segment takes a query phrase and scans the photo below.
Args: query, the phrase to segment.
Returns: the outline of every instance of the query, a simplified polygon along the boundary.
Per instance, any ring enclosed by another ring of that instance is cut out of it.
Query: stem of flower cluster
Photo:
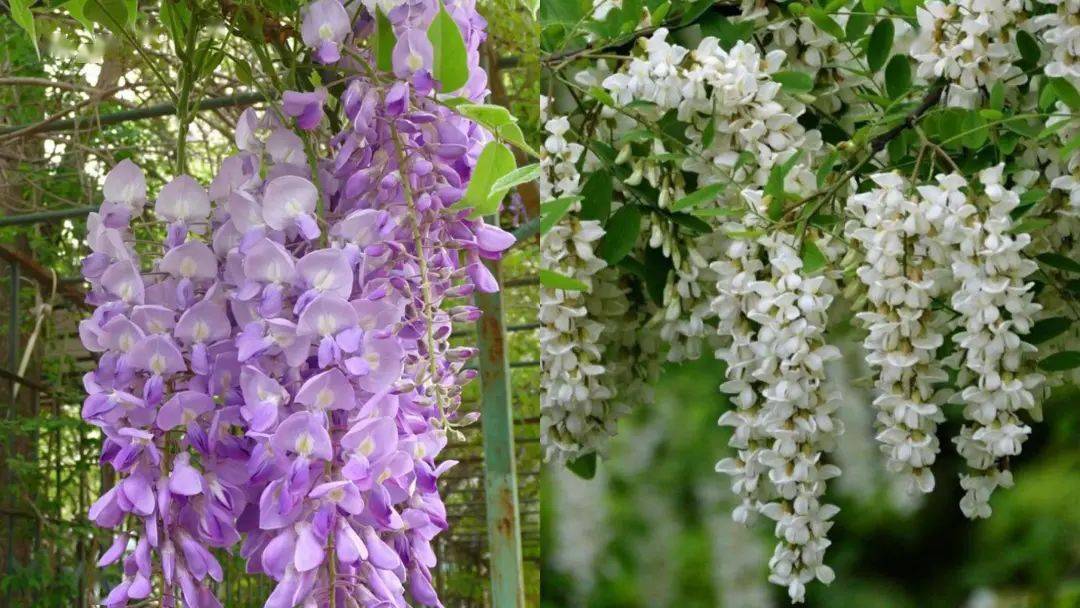
[[[427,260],[424,253],[422,236],[420,230],[420,218],[416,206],[412,190],[407,177],[406,166],[407,160],[396,128],[391,122],[390,126],[398,159],[398,169],[404,195],[412,221],[411,229],[420,271],[420,275],[423,305],[423,314],[425,318],[425,342],[427,350],[428,369],[437,406],[443,425],[447,425],[447,414],[437,380],[438,372],[435,356],[435,342],[433,328],[434,318]]]

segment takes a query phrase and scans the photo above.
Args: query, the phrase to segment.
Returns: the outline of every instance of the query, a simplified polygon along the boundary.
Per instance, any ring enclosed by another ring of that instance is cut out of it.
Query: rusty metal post
[[[491,579],[492,584],[491,595],[494,608],[525,608],[520,524],[510,388],[510,368],[507,351],[501,292],[487,294],[478,293],[475,297],[476,304],[483,312],[477,330],[479,341],[479,367],[482,392],[481,399],[482,425],[485,465],[485,491]],[[494,274],[501,284],[500,265],[496,262],[485,262]]]

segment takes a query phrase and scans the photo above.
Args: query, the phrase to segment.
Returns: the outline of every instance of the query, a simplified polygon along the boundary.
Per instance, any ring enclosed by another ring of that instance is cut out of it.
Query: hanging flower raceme
[[[83,263],[83,274],[92,287],[87,300],[96,306],[93,316],[80,324],[80,334],[87,349],[100,353],[97,369],[87,374],[84,383],[89,394],[83,408],[83,418],[103,430],[102,464],[115,468],[119,481],[91,506],[90,517],[97,525],[119,530],[114,542],[98,562],[101,567],[123,558],[124,578],[104,600],[110,607],[149,597],[156,571],[161,573],[162,597],[200,607],[220,606],[209,589],[211,580],[222,581],[222,569],[210,549],[233,546],[240,538],[235,524],[248,503],[243,488],[247,441],[231,430],[240,424],[234,378],[237,361],[221,278],[222,260],[204,241],[210,219],[210,201],[204,188],[190,176],[178,176],[160,190],[154,213],[167,224],[165,241],[140,255],[129,224],[146,202],[146,185],[141,171],[130,161],[123,161],[106,176],[102,209],[88,218],[88,242],[92,252]]]
[[[943,342],[944,319],[934,311],[932,300],[941,294],[943,285],[948,283],[948,253],[940,240],[934,223],[949,212],[933,200],[920,200],[912,186],[897,173],[872,175],[875,189],[850,196],[847,208],[853,218],[846,227],[847,235],[865,258],[856,274],[866,290],[867,310],[856,315],[869,331],[864,343],[867,362],[877,370],[875,385],[880,393],[873,402],[878,409],[879,440],[888,459],[889,469],[903,476],[912,490],[931,492],[935,485],[931,468],[939,451],[936,425],[944,420],[938,387],[949,378],[936,355]]]
[[[959,348],[958,400],[963,403],[965,424],[954,441],[970,470],[960,478],[965,494],[959,505],[967,517],[984,518],[990,515],[989,499],[995,488],[1013,485],[1007,459],[1017,456],[1031,429],[1020,416],[1025,411],[1035,420],[1041,419],[1041,410],[1035,394],[1045,377],[1031,371],[1028,355],[1037,349],[1023,340],[1041,306],[1033,302],[1032,283],[1026,281],[1038,266],[1020,254],[1031,238],[1027,233],[1013,234],[1014,221],[1009,213],[1019,205],[1019,196],[1002,183],[1003,164],[980,171],[977,184],[970,184],[958,174],[938,175],[938,184],[919,187],[922,198],[942,211],[935,217],[942,240],[950,245],[952,272],[958,285],[949,302],[959,315],[953,340]],[[968,188],[978,193],[973,197],[964,190]]]
[[[158,571],[165,596],[199,608],[219,605],[208,589],[223,573],[210,549],[241,544],[250,571],[278,580],[266,606],[333,605],[390,606],[441,605],[432,585],[433,538],[448,526],[436,479],[455,462],[436,460],[454,426],[475,419],[458,413],[463,388],[477,373],[465,367],[476,349],[450,347],[451,323],[476,321],[480,310],[454,300],[499,287],[486,265],[513,244],[515,237],[459,208],[479,155],[492,135],[433,99],[438,86],[427,30],[435,19],[450,19],[465,39],[469,77],[458,93],[480,101],[487,91],[477,52],[485,25],[469,1],[393,7],[386,15],[396,38],[393,73],[404,80],[351,76],[339,101],[348,125],[330,142],[331,157],[310,159],[303,139],[281,121],[293,116],[297,128],[319,137],[327,91],[287,92],[282,115],[245,110],[236,127],[238,153],[226,159],[207,191],[191,177],[179,176],[161,189],[154,209],[166,232],[161,251],[141,257],[128,224],[146,201],[142,172],[125,160],[107,177],[103,209],[88,219],[91,254],[83,264],[96,312],[79,327],[87,348],[102,353],[97,371],[87,375],[85,417],[107,436],[102,456],[122,477],[93,507],[90,517],[101,526],[121,529],[101,565],[125,558],[125,579],[106,599],[110,607],[149,597]],[[319,0],[304,9],[303,39],[321,63],[374,60],[353,36],[375,26],[375,6],[345,8],[336,0]]]

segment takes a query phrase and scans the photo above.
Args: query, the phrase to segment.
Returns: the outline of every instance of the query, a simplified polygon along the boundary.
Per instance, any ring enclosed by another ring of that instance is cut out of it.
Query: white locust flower
[[[826,462],[826,455],[834,446],[836,437],[843,429],[836,415],[837,401],[825,388],[825,363],[840,357],[839,350],[825,341],[826,316],[836,288],[828,273],[806,274],[795,235],[777,231],[756,239],[764,254],[758,278],[746,286],[756,300],[745,316],[757,327],[749,346],[752,363],[748,370],[762,403],[759,415],[765,446],[755,458],[766,467],[772,500],[759,504],[758,511],[776,522],[775,534],[779,542],[770,561],[770,582],[786,587],[792,602],[804,602],[806,584],[816,579],[828,584],[835,578],[832,569],[824,564],[824,553],[830,542],[826,535],[839,508],[823,501],[827,480],[839,476],[839,468]],[[742,194],[760,213],[765,205],[762,191],[747,190]]]
[[[846,226],[846,235],[863,255],[865,261],[857,270],[857,275],[866,291],[867,310],[856,315],[869,332],[864,341],[867,363],[876,370],[875,378],[878,438],[887,457],[888,468],[904,477],[910,491],[931,492],[935,485],[931,468],[940,449],[936,433],[938,424],[944,420],[936,387],[949,377],[938,362],[937,349],[945,342],[941,329],[943,322],[932,308],[932,301],[940,292],[949,261],[928,216],[943,213],[930,202],[920,202],[910,184],[896,172],[871,175],[876,188],[850,196],[846,207],[853,218]]]
[[[761,458],[764,451],[771,444],[763,415],[763,384],[752,376],[757,364],[754,346],[757,339],[757,326],[748,316],[757,308],[760,298],[752,287],[765,276],[764,249],[755,241],[747,239],[733,239],[728,243],[722,259],[710,265],[717,278],[716,293],[711,306],[718,321],[716,330],[719,336],[726,337],[726,345],[716,350],[715,357],[726,362],[726,380],[719,389],[728,395],[734,408],[723,413],[718,421],[720,425],[734,427],[729,446],[736,450],[736,455],[717,462],[716,471],[732,476],[731,489],[739,501],[731,515],[735,521],[746,524],[752,522],[762,500],[769,497],[768,468]],[[745,230],[744,224],[733,224],[729,230]],[[743,223],[751,223],[755,217],[749,214]]]
[[[981,88],[989,89],[997,82],[1008,82],[1009,86],[1019,86],[1027,81],[1026,74],[1014,63],[1021,58],[1016,42],[1017,32],[1028,25],[1023,22],[1025,0],[930,0],[915,10],[920,34],[911,46],[910,54],[918,63],[917,75],[927,81],[943,78],[949,82],[946,98],[948,105],[972,108],[977,106],[981,99]]]
[[[1023,340],[1041,307],[1033,301],[1032,283],[1024,281],[1038,266],[1020,254],[1032,238],[1026,233],[1013,234],[1014,223],[1010,215],[1020,197],[1002,184],[1003,164],[979,172],[977,185],[971,187],[980,192],[974,199],[964,192],[969,183],[958,174],[938,175],[938,184],[919,187],[922,197],[942,212],[934,220],[942,240],[951,247],[953,276],[960,283],[949,303],[958,314],[959,331],[952,336],[960,351],[959,399],[964,405],[965,424],[954,441],[969,470],[960,477],[965,494],[959,506],[970,519],[990,517],[989,499],[995,488],[1013,485],[1007,459],[1018,455],[1031,429],[1019,416],[1025,410],[1034,418],[1040,417],[1034,391],[1045,380],[1041,374],[1030,372],[1025,359],[1037,349]]]

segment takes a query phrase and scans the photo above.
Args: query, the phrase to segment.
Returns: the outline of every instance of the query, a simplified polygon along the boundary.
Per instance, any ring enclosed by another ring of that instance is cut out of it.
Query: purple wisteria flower
[[[448,524],[436,480],[455,463],[438,459],[458,415],[462,389],[477,373],[464,367],[476,349],[450,347],[451,322],[475,321],[480,311],[449,300],[499,288],[481,260],[498,258],[514,237],[456,208],[490,133],[429,98],[436,86],[431,74],[434,50],[426,34],[441,4],[434,0],[384,6],[397,41],[391,57],[397,82],[371,79],[343,60],[347,78],[339,103],[327,105],[328,91],[286,92],[280,109],[316,137],[326,107],[342,110],[344,126],[327,144],[331,157],[309,159],[303,139],[272,113],[246,109],[235,128],[238,153],[224,160],[208,189],[190,176],[176,176],[158,192],[153,211],[164,226],[160,249],[144,259],[133,246],[132,219],[141,214],[148,194],[142,174],[130,160],[117,165],[105,180],[105,203],[87,219],[90,253],[82,266],[95,312],[78,327],[86,348],[99,355],[98,368],[84,376],[83,417],[103,432],[102,465],[114,467],[119,481],[93,504],[89,516],[97,525],[118,530],[99,565],[121,563],[121,583],[110,590],[104,605],[123,606],[162,590],[163,604],[207,608],[221,606],[210,590],[224,575],[212,549],[238,547],[250,571],[277,581],[266,607],[327,606],[332,593],[337,606],[388,607],[441,606],[432,584],[433,540]],[[339,0],[319,0],[304,7],[301,35],[318,63],[333,63],[372,47],[354,42],[353,18]],[[484,25],[471,0],[452,0],[444,4],[465,38],[470,79],[458,93],[479,102],[486,93],[486,76],[478,65]],[[358,33],[371,34],[375,5],[352,3]]]
[[[351,30],[350,16],[339,0],[317,0],[308,5],[304,10],[301,32],[304,43],[313,50],[316,59],[325,64],[334,63],[341,59],[341,47],[344,40]]]
[[[312,130],[316,128],[324,116],[323,106],[327,96],[327,90],[319,86],[315,91],[307,92],[286,91],[282,97],[282,105],[284,113],[295,118],[297,126],[304,130]]]

